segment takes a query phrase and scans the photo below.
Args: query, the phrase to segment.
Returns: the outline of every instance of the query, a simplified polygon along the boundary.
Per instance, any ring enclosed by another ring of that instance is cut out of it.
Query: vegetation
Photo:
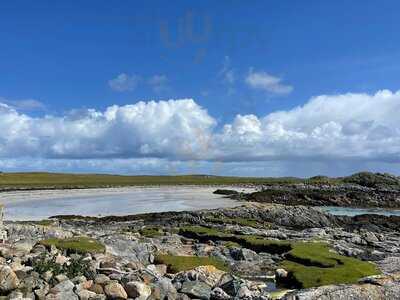
[[[297,288],[305,288],[329,284],[353,283],[363,277],[380,273],[374,264],[353,258],[340,255],[334,252],[330,249],[328,244],[320,242],[294,242],[275,240],[268,240],[261,236],[251,235],[236,235],[231,233],[220,231],[216,229],[199,226],[186,226],[181,229],[180,234],[187,237],[194,238],[205,241],[209,240],[218,241],[224,241],[229,245],[228,243],[233,243],[231,247],[241,246],[259,252],[265,252],[281,254],[285,254],[286,259],[282,263],[282,267],[289,272],[289,278],[283,284]]]
[[[21,188],[31,189],[56,188],[60,189],[67,188],[84,188],[107,187],[132,186],[157,185],[219,185],[242,184],[261,184],[274,182],[278,183],[293,182],[294,179],[280,178],[267,178],[235,177],[212,176],[202,175],[172,176],[130,176],[112,175],[90,174],[72,174],[50,173],[2,173],[0,176],[0,189],[17,189]],[[299,182],[299,179],[294,180]]]
[[[211,265],[222,271],[229,271],[229,266],[221,260],[215,258],[209,257],[186,256],[182,256],[164,255],[158,254],[155,259],[155,263],[167,265],[168,272],[173,273],[177,273],[181,271],[185,271],[193,269],[199,266]]]
[[[259,252],[280,253],[284,253],[290,250],[290,243],[285,241],[275,240],[268,240],[261,236],[253,235],[237,235],[230,233],[217,230],[217,229],[200,226],[186,226],[181,228],[180,234],[187,237],[197,239],[201,241],[206,241],[210,240],[215,241],[219,241],[234,242],[246,248]]]
[[[145,227],[140,230],[140,233],[142,236],[151,238],[158,237],[164,235],[164,230],[163,232],[162,228],[155,226],[151,226],[149,227]]]
[[[317,176],[306,179],[301,178],[289,177],[272,178],[270,177],[263,178],[257,177],[232,177],[220,176],[198,175],[174,176],[128,176],[100,174],[75,174],[57,173],[34,172],[30,173],[0,173],[0,190],[13,189],[58,189],[108,187],[131,186],[158,185],[223,185],[246,184],[265,185],[306,183],[307,184],[330,184],[353,183],[365,186],[400,186],[400,178],[386,174],[377,174],[365,172],[355,174],[349,177],[331,178],[324,176]],[[229,190],[225,193],[231,193]]]
[[[71,258],[68,264],[62,265],[56,262],[56,256],[50,257],[46,257],[46,255],[43,255],[38,258],[34,260],[32,266],[34,271],[40,274],[42,274],[48,271],[52,272],[54,276],[61,274],[68,276],[69,278],[73,278],[77,276],[84,276],[89,279],[94,279],[95,273],[91,268],[89,261],[86,261],[81,258]]]
[[[303,243],[291,243],[292,250],[288,252],[287,259],[282,263],[282,267],[289,272],[289,280],[288,284],[298,288],[306,288],[330,284],[354,283],[363,277],[381,273],[373,263],[363,261],[353,258],[340,255],[330,250],[328,245],[324,243],[301,242]]]
[[[40,241],[39,243],[47,247],[55,246],[58,249],[67,251],[69,253],[105,253],[105,246],[97,240],[92,239],[88,237],[74,237],[72,238],[63,239],[53,238],[49,239]]]

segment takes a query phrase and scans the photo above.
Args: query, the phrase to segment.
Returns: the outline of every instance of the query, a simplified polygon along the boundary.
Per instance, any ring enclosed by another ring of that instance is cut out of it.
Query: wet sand
[[[0,193],[0,203],[5,204],[5,220],[40,220],[51,216],[63,214],[70,214],[90,216],[123,215],[153,212],[178,211],[220,208],[238,206],[239,202],[212,193],[217,187],[181,186],[169,186],[165,187],[132,187],[97,189],[27,191],[8,192]],[[249,189],[230,187],[225,187],[241,191],[249,192],[253,189]]]

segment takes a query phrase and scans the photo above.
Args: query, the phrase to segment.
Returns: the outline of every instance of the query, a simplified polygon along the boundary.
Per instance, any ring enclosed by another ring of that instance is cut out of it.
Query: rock
[[[146,300],[151,294],[151,288],[147,285],[141,282],[133,281],[126,283],[125,288],[127,294],[130,298],[134,298],[138,300]]]
[[[161,278],[155,282],[151,284],[152,291],[151,295],[148,299],[155,300],[172,299],[176,299],[177,295],[177,291],[175,287],[169,279],[165,278]]]
[[[34,290],[34,294],[35,294],[37,299],[40,300],[44,300],[46,296],[49,291],[49,286],[47,285],[44,286],[38,289]]]
[[[281,279],[286,278],[288,276],[288,272],[284,269],[280,268],[278,269],[276,269],[275,274],[276,278]]]
[[[97,296],[97,294],[91,291],[90,291],[83,289],[79,291],[78,290],[77,295],[78,295],[80,300],[91,300],[96,298]]]
[[[7,292],[17,288],[20,282],[17,276],[13,270],[8,266],[1,266],[0,269],[0,291],[3,292]]]
[[[53,273],[51,271],[47,271],[42,274],[42,278],[47,282],[49,282],[53,276]]]
[[[327,299],[344,300],[363,300],[367,299],[376,300],[400,300],[400,283],[397,281],[389,280],[381,285],[371,284],[349,285],[338,285],[322,286],[317,288],[295,291],[287,294],[281,299],[288,300],[323,300]]]
[[[104,293],[111,299],[127,299],[128,297],[128,296],[122,285],[116,282],[109,282],[104,288]]]
[[[73,292],[74,284],[69,280],[64,280],[52,288],[50,290],[48,295],[47,295],[45,299],[48,300],[79,300],[78,296]]]
[[[236,297],[240,299],[244,299],[245,298],[249,299],[250,298],[251,300],[252,296],[252,293],[247,286],[241,286],[238,291]]]
[[[50,289],[50,293],[52,293],[54,294],[63,292],[71,290],[76,286],[71,282],[73,281],[68,280],[64,280],[56,285],[52,288]]]
[[[56,281],[60,283],[69,279],[65,274],[60,274],[56,276],[55,275],[55,279],[58,280]]]
[[[181,290],[181,292],[190,296],[193,298],[201,299],[206,300],[210,299],[211,293],[211,287],[207,284],[203,282],[199,281],[187,281],[183,283]]]
[[[70,259],[65,256],[59,254],[58,256],[57,254],[55,261],[57,264],[62,265],[66,264],[69,260]]]
[[[238,278],[234,276],[229,274],[225,274],[225,275],[221,277],[220,281],[218,282],[217,286],[224,290],[227,294],[233,297],[236,296],[240,288],[242,283]]]
[[[210,297],[213,300],[227,300],[231,299],[231,295],[230,297],[225,291],[218,287],[217,287],[212,290]]]
[[[93,284],[89,289],[91,291],[97,294],[104,294],[104,290],[102,286],[102,285],[95,283],[97,284]]]
[[[104,286],[110,282],[110,278],[107,276],[103,274],[100,274],[95,277],[95,283],[100,285],[103,286]]]

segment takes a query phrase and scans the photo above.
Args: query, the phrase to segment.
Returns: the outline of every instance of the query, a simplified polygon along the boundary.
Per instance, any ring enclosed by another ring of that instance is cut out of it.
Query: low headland
[[[194,184],[217,185],[216,192],[245,202],[235,207],[193,211],[155,213],[120,216],[90,217],[74,215],[59,215],[42,221],[6,222],[8,241],[0,246],[2,265],[0,269],[0,296],[9,299],[183,299],[225,300],[232,299],[321,299],[400,299],[400,216],[362,215],[353,217],[332,215],[317,207],[324,206],[369,207],[400,208],[400,180],[396,176],[385,174],[360,173],[348,177],[338,178],[316,177],[308,179],[243,179],[224,177],[237,182],[222,182],[221,178],[201,176],[190,177],[180,176]],[[70,188],[80,186],[70,182],[75,175],[62,182],[49,181],[53,175],[42,175],[41,186],[31,178],[29,185],[15,185],[15,174],[2,174],[8,180],[0,181],[4,190],[14,188]],[[240,189],[226,190],[224,185],[257,185],[258,192],[243,194]],[[97,187],[94,180],[81,186]],[[125,185],[134,185],[131,177]],[[138,179],[138,185],[146,185]],[[174,184],[186,184],[178,180]],[[101,182],[108,185],[118,184]]]

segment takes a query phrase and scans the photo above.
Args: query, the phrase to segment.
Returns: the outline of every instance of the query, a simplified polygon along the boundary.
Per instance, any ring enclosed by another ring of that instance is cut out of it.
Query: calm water
[[[353,216],[365,214],[374,214],[390,216],[394,215],[395,216],[400,216],[400,210],[383,209],[375,208],[359,208],[337,207],[319,207],[323,210],[334,215],[338,215]]]
[[[38,220],[52,216],[62,214],[74,214],[91,216],[122,215],[152,212],[179,211],[188,210],[207,209],[238,206],[238,202],[212,193],[216,188],[212,187],[197,187],[188,186],[184,187],[138,187],[107,189],[73,190],[39,191],[0,193],[0,202],[5,205],[5,220]]]

